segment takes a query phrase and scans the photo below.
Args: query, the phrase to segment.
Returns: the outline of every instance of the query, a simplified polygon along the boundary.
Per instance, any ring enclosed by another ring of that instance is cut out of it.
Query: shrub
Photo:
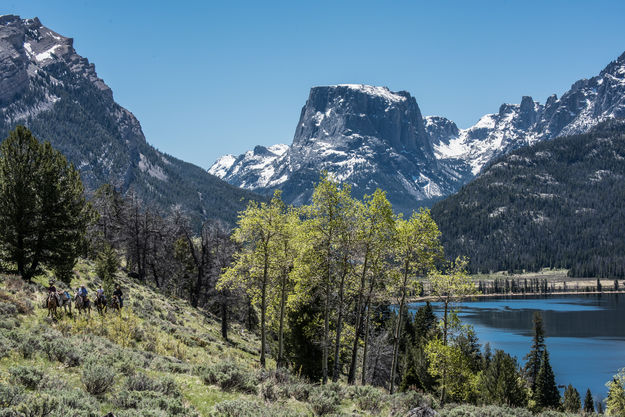
[[[314,387],[309,397],[309,402],[314,413],[319,416],[338,413],[341,400],[336,390],[330,389],[330,385]]]
[[[0,384],[0,409],[16,405],[23,401],[24,393],[23,389],[19,386],[15,386],[3,384]]]
[[[29,389],[36,389],[42,381],[44,374],[44,372],[37,368],[33,366],[23,365],[25,366],[20,366],[14,367],[10,369],[11,379],[14,383],[17,383],[22,385]]]
[[[416,391],[405,391],[407,392],[397,393],[390,397],[391,407],[391,413],[394,415],[401,414],[420,406],[426,406],[435,409],[439,407],[438,402],[432,396]]]
[[[59,400],[56,398],[45,393],[41,394],[37,393],[28,397],[27,399],[16,407],[16,411],[28,417],[32,417],[47,416],[51,415],[53,411],[57,410],[59,406]]]
[[[0,301],[0,316],[16,316],[18,313],[17,306],[16,308],[15,304],[2,301]]]
[[[378,389],[368,385],[363,386],[356,386],[352,387],[352,395],[359,409],[373,413],[377,413],[384,405],[386,401],[386,396]]]
[[[126,386],[129,391],[152,391],[161,393],[167,396],[179,397],[181,394],[174,380],[167,377],[157,380],[144,374],[134,374],[136,375],[129,376],[126,381]]]
[[[210,415],[214,417],[303,417],[307,415],[303,413],[291,410],[264,406],[252,401],[239,399],[235,400],[226,401],[216,404]]]
[[[245,393],[256,393],[256,379],[251,375],[250,371],[239,366],[233,362],[225,361],[208,367],[203,373],[202,378],[205,384],[216,385],[226,391],[237,391]]]
[[[109,366],[102,365],[92,360],[83,365],[82,378],[82,382],[87,392],[97,396],[105,394],[110,389],[114,383],[114,379],[115,373]]]
[[[482,407],[470,405],[461,405],[449,404],[444,409],[439,411],[442,417],[532,417],[532,413],[526,409],[502,407],[492,405],[490,406],[482,406]]]

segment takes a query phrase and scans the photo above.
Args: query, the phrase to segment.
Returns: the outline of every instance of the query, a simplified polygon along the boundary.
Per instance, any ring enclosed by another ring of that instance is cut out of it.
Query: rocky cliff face
[[[303,109],[290,148],[283,145],[270,151],[260,147],[239,157],[224,156],[208,171],[234,184],[267,194],[276,188],[282,189],[284,198],[291,203],[299,204],[308,202],[321,171],[326,170],[336,179],[352,184],[354,194],[358,196],[372,193],[378,187],[384,189],[398,210],[407,211],[414,207],[414,201],[428,201],[454,191],[464,173],[439,166],[419,108],[414,98],[407,92],[391,92],[387,88],[361,85],[337,85],[313,88]]]
[[[73,47],[73,40],[57,33],[42,25],[39,19],[22,19],[16,15],[0,16],[0,138],[4,138],[15,125],[24,124],[41,140],[48,140],[78,167],[89,192],[106,183],[111,183],[123,192],[133,191],[147,202],[163,210],[168,210],[175,205],[185,209],[196,219],[215,217],[231,222],[236,219],[236,210],[243,208],[248,198],[256,198],[254,194],[240,190],[208,174],[200,168],[159,152],[147,143],[139,122],[133,114],[116,103],[111,90],[97,75],[94,64],[78,54]]]

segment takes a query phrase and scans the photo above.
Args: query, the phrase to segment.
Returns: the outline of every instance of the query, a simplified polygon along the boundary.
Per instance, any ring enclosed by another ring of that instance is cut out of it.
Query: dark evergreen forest
[[[432,210],[432,215],[440,228],[446,253],[452,257],[464,254],[470,258],[470,268],[472,272],[537,270],[544,267],[569,268],[569,275],[579,277],[625,277],[625,121],[613,121],[601,124],[587,134],[559,138],[515,151],[494,161],[473,181],[465,186],[456,194],[436,204]]]

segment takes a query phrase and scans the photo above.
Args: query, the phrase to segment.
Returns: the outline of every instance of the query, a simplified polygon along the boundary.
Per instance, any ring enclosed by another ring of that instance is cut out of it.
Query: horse
[[[58,302],[57,298],[53,292],[49,292],[47,299],[46,304],[48,311],[48,317],[55,317],[57,316],[57,312]]]
[[[88,298],[83,296],[78,293],[77,293],[75,297],[75,306],[78,312],[82,315],[82,310],[86,310],[87,315],[90,316],[91,306],[91,304]]]
[[[58,294],[60,301],[59,307],[63,307],[65,313],[67,313],[68,312],[68,308],[69,306],[69,314],[71,315],[72,311],[71,298],[67,292],[63,291],[58,293]]]
[[[107,303],[105,298],[103,294],[98,294],[95,299],[94,304],[96,307],[99,314],[102,315],[106,313],[107,311]]]
[[[111,299],[111,304],[112,308],[118,311],[121,311],[121,304],[118,296],[114,295],[113,295]]]

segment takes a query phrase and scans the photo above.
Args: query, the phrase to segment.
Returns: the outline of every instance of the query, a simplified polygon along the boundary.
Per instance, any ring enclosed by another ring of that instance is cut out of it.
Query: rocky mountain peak
[[[386,142],[396,152],[416,152],[427,158],[432,156],[431,144],[426,133],[421,113],[415,99],[406,91],[392,92],[386,87],[352,84],[340,84],[342,85],[312,87],[309,97],[302,111],[293,142],[293,146],[307,146],[314,141],[330,142],[339,140],[356,142],[361,141],[363,137],[375,137]]]

